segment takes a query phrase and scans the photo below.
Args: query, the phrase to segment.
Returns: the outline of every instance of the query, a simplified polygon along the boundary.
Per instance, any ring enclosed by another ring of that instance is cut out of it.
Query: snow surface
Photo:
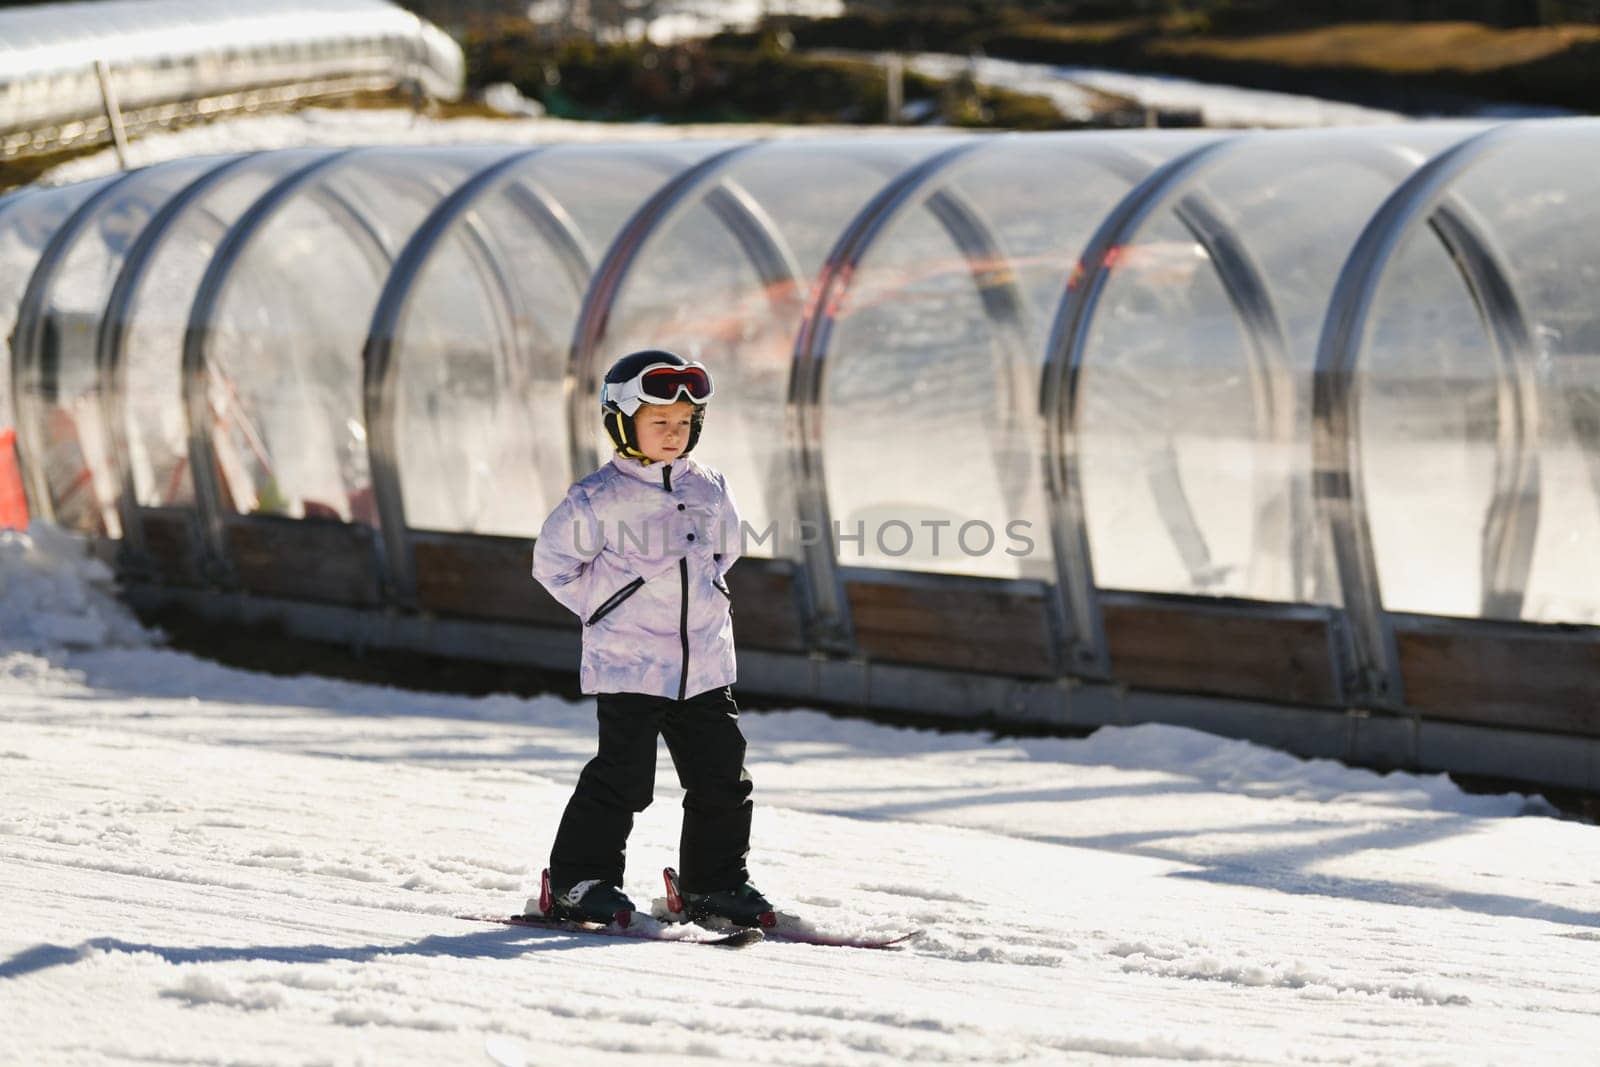
[[[1029,63],[980,57],[968,58],[948,54],[924,53],[909,57],[911,68],[928,76],[949,79],[968,71],[977,82],[1050,98],[1067,117],[1083,121],[1094,117],[1093,92],[1125,97],[1144,107],[1191,109],[1199,113],[1203,125],[1215,127],[1305,127],[1386,124],[1407,121],[1404,114],[1296,94],[1248,89],[1167,76],[1143,75],[1096,68]]]
[[[654,5],[650,16],[625,19],[622,25],[600,34],[603,39],[631,39],[646,38],[657,44],[709,36],[724,30],[749,30],[766,17],[784,15],[823,18],[835,17],[844,13],[844,0],[665,0]],[[556,23],[569,13],[573,5],[570,0],[533,0],[527,10],[527,18],[537,23]]]
[[[1464,795],[1443,777],[1382,776],[1166,726],[1105,729],[1084,740],[1022,740],[887,728],[801,710],[745,715],[757,804],[752,870],[758,885],[783,906],[834,932],[927,930],[903,949],[878,952],[766,942],[740,952],[470,924],[455,913],[518,910],[534,883],[560,810],[593,743],[592,706],[550,698],[456,697],[235,671],[164,649],[109,598],[107,573],[66,536],[39,527],[0,539],[0,1064],[367,1064],[1008,1063],[1590,1063],[1600,1045],[1600,830],[1554,817],[1539,798]],[[659,894],[658,868],[674,861],[680,792],[664,759],[656,804],[637,821],[627,888],[641,904]]]
[[[1069,119],[1086,122],[1095,116],[1097,93],[1122,97],[1144,107],[1196,112],[1205,127],[1288,128],[1383,125],[1405,122],[1420,116],[1293,93],[1245,88],[1166,75],[1141,74],[1093,67],[1012,61],[977,55],[966,57],[945,53],[912,53],[905,57],[910,69],[941,80],[967,75],[978,83],[1046,97]],[[1484,103],[1469,116],[1500,119],[1550,117],[1577,114],[1560,108]],[[870,53],[837,51],[830,54],[864,56]]]

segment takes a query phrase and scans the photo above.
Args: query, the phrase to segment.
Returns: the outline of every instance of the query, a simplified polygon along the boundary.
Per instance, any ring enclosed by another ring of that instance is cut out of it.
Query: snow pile
[[[1407,120],[1401,113],[1296,94],[1236,87],[1170,76],[1131,74],[1126,72],[1074,66],[1054,67],[1054,76],[1097,91],[1128,98],[1145,107],[1197,110],[1204,125],[1212,127],[1310,127],[1385,124]]]
[[[23,652],[52,658],[66,651],[118,647],[145,647],[152,643],[154,635],[139,624],[113,594],[113,572],[100,561],[88,556],[81,540],[37,520],[26,532],[0,530],[0,653]]]
[[[909,751],[963,765],[972,758],[1022,775],[1032,772],[1015,764],[1067,765],[1088,770],[1138,773],[1213,794],[1292,802],[1309,807],[1333,804],[1492,818],[1555,814],[1555,809],[1541,795],[1467,793],[1445,774],[1383,773],[1326,759],[1305,759],[1257,743],[1229,739],[1191,728],[1153,723],[1101,729],[1082,739],[1020,738],[991,740],[976,754],[972,735],[880,727],[864,736],[859,723],[814,712],[792,711],[776,716],[764,716],[747,727],[767,741],[782,741],[795,749],[827,758],[831,766],[847,755],[889,757]],[[829,777],[827,785],[853,798],[856,785],[843,776],[836,781]],[[947,788],[956,792],[961,777],[952,774]],[[1015,829],[1018,809],[1012,806],[1007,813]],[[866,738],[875,743],[871,753],[860,749]],[[867,790],[859,797],[864,804],[872,803]],[[819,771],[813,766],[810,777],[816,782]]]
[[[670,0],[665,3],[651,5],[647,16],[626,18],[619,25],[602,29],[600,36],[607,40],[643,38],[657,44],[704,37],[729,29],[744,30],[753,28],[766,16],[793,15],[811,18],[831,18],[844,14],[844,0]],[[541,23],[555,23],[570,15],[573,5],[564,0],[534,0],[527,9],[529,20]],[[595,29],[593,22],[584,22],[580,28],[587,30]]]
[[[1239,793],[1254,797],[1291,799],[1316,803],[1345,802],[1403,809],[1469,814],[1485,817],[1511,817],[1527,814],[1555,814],[1555,809],[1541,797],[1516,794],[1474,795],[1465,792],[1445,774],[1421,775],[1399,772],[1383,774],[1325,759],[1303,760],[1278,750],[1181,727],[1149,724],[1100,730],[1084,741],[1072,742],[1065,756],[1073,763],[1106,765],[1127,769],[1181,768],[1185,774],[1220,792]]]

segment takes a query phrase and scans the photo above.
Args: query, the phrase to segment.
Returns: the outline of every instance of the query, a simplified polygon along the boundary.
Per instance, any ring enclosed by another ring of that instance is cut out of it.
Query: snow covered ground
[[[814,18],[836,17],[844,13],[844,0],[664,0],[655,4],[650,17],[629,19],[601,37],[613,39],[647,39],[658,44],[709,36],[726,29],[749,30],[767,16],[792,15]],[[541,23],[559,23],[575,5],[569,0],[533,0],[526,11],[530,20]]]
[[[1097,93],[1124,98],[1146,108],[1195,111],[1207,127],[1290,128],[1379,125],[1406,122],[1419,116],[1299,94],[1246,88],[1165,75],[1142,74],[1083,66],[1020,62],[979,56],[967,57],[943,53],[917,53],[906,56],[909,68],[929,77],[948,80],[965,74],[983,84],[1046,97],[1069,119],[1088,122],[1097,113]],[[1551,117],[1575,114],[1567,109],[1485,103],[1473,117],[1501,119]],[[837,55],[862,55],[866,53],[833,52]]]
[[[926,929],[903,949],[878,952],[769,943],[734,951],[475,925],[455,913],[517,910],[533,887],[558,814],[592,743],[592,707],[558,700],[427,695],[311,678],[275,678],[229,670],[159,647],[103,592],[107,574],[66,539],[40,530],[0,536],[0,1064],[375,1064],[769,1063],[849,1065],[924,1063],[1581,1063],[1600,1049],[1600,828],[1554,818],[1539,798],[1464,795],[1443,778],[1376,775],[1174,728],[1105,729],[1085,740],[1007,740],[886,728],[800,710],[745,715],[758,806],[752,867],[758,885],[783,906],[837,931]],[[627,887],[639,901],[659,894],[658,868],[675,860],[679,790],[664,759],[656,804],[638,820]]]
[[[1091,91],[1125,97],[1144,107],[1190,109],[1199,113],[1204,125],[1219,127],[1302,127],[1385,124],[1408,121],[1404,114],[1296,94],[1248,89],[1167,76],[1134,74],[1096,68],[1029,63],[981,57],[969,58],[946,54],[922,53],[908,58],[911,68],[928,76],[947,80],[967,71],[980,83],[1049,97],[1066,116],[1084,122],[1095,115]]]

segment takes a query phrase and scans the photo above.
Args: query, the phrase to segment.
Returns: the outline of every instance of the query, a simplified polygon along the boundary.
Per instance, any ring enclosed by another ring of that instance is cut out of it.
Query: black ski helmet
[[[658,349],[646,349],[627,354],[614,362],[603,378],[604,385],[617,385],[630,381],[651,365],[664,363],[676,366],[688,366],[688,361],[669,351]],[[623,413],[615,404],[605,401],[603,388],[601,407],[604,425],[616,451],[620,454],[648,463],[652,461],[639,451],[636,430],[633,416]],[[697,444],[703,424],[705,412],[705,404],[693,404],[689,439],[679,458],[688,454]]]

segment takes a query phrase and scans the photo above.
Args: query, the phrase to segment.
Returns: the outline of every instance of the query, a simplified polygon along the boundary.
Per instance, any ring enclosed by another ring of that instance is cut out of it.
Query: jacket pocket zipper
[[[638,577],[614,593],[594,611],[585,622],[585,626],[593,626],[637,591],[645,582],[644,577]]]

